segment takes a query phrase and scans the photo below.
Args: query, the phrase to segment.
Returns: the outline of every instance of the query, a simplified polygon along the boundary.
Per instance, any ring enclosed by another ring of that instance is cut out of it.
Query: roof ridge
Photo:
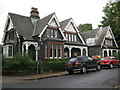
[[[19,14],[13,13],[9,13],[11,12],[7,13],[10,15],[15,15],[23,17],[30,18],[29,16],[24,16]]]

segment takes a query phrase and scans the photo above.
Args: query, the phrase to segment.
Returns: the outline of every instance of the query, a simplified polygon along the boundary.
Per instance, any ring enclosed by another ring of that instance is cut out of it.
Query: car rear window
[[[85,57],[79,57],[77,58],[78,62],[82,62],[87,60],[87,58]]]
[[[77,58],[73,58],[69,59],[69,61],[75,61],[76,59]]]
[[[99,60],[107,60],[107,58],[102,58]]]
[[[114,57],[109,57],[110,60],[116,60],[116,58]]]

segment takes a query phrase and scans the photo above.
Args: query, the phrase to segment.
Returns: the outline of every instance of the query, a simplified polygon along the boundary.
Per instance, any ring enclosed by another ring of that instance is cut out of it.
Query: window
[[[50,57],[53,57],[53,45],[50,45]]]
[[[71,41],[71,35],[69,33],[69,41]]]
[[[76,35],[74,35],[74,40],[76,43]]]
[[[3,47],[3,54],[8,58],[12,58],[13,56],[13,45],[6,45],[4,46]]]
[[[61,45],[59,45],[58,52],[58,57],[61,57],[61,53],[62,49],[61,50]]]
[[[57,45],[54,45],[54,57],[57,57]]]
[[[50,28],[51,32],[51,37],[53,37],[53,30],[51,29]]]
[[[113,45],[112,40],[105,40],[105,44],[107,45],[111,45],[112,46]]]
[[[74,40],[73,37],[73,33],[72,36],[72,42]]]
[[[8,46],[8,56],[12,57],[13,47],[12,46]]]
[[[54,37],[57,38],[57,32],[58,31],[54,30]]]
[[[66,38],[68,41],[68,34],[66,32]]]
[[[50,31],[51,30],[47,29],[47,37],[51,36],[50,35]]]

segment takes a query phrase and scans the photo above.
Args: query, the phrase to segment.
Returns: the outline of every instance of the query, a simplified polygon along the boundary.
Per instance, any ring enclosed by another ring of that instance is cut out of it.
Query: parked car
[[[120,65],[119,60],[118,61],[115,57],[111,56],[109,57],[103,57],[99,60],[101,67],[106,67],[113,68],[113,66],[119,66]]]
[[[86,73],[87,69],[93,69],[94,68],[98,71],[102,70],[101,69],[100,63],[98,61],[94,60],[90,57],[86,56],[79,56],[72,58],[68,59],[68,60],[65,65],[65,69],[70,73],[68,74],[72,74],[76,71],[77,73],[77,71],[81,71],[82,73]]]

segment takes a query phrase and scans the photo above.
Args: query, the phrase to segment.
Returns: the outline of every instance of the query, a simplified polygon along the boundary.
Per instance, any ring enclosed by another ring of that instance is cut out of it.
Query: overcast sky
[[[7,15],[9,12],[18,14],[26,16],[30,16],[31,7],[37,7],[39,12],[40,18],[42,18],[54,12],[55,12],[59,21],[63,21],[64,20],[72,17],[78,27],[79,24],[90,23],[92,24],[94,29],[98,27],[98,25],[102,19],[102,16],[104,16],[104,13],[102,11],[106,4],[107,2],[108,4],[109,0],[0,0],[0,44],[3,36],[4,27],[6,22],[7,16]]]

